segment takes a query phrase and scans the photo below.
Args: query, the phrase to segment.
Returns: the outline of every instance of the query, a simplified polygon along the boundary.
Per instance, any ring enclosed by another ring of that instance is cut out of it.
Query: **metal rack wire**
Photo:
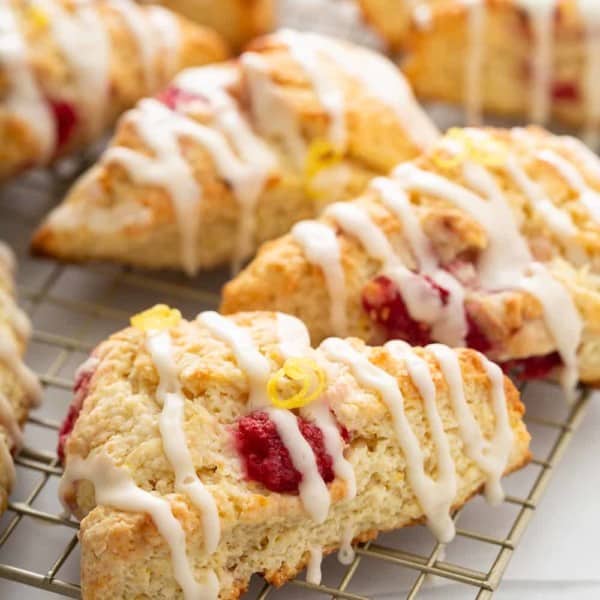
[[[32,597],[32,588],[43,590],[42,599],[53,595],[77,598],[80,594],[77,572],[78,558],[77,523],[62,516],[55,492],[61,470],[54,450],[59,422],[69,402],[73,371],[98,341],[127,322],[130,314],[162,300],[180,307],[187,317],[218,304],[217,290],[228,274],[219,271],[191,281],[174,274],[160,276],[108,266],[76,267],[28,258],[26,249],[31,232],[40,219],[57,200],[71,180],[71,175],[38,172],[0,191],[0,238],[5,238],[17,249],[20,260],[19,286],[21,297],[35,325],[28,360],[38,373],[46,391],[46,403],[29,419],[25,447],[16,458],[18,484],[5,515],[0,521],[0,579],[14,581],[14,596],[23,597],[25,586],[30,586],[27,597]],[[535,458],[520,475],[502,507],[494,510],[494,525],[487,527],[489,511],[476,501],[455,514],[457,539],[445,548],[419,527],[360,546],[352,564],[343,568],[332,561],[325,563],[325,584],[316,586],[297,580],[278,591],[258,579],[253,582],[247,597],[256,600],[273,597],[304,598],[309,594],[319,598],[368,600],[374,590],[359,584],[361,569],[368,569],[372,577],[390,582],[393,598],[421,598],[431,578],[441,578],[461,587],[461,598],[489,599],[498,586],[512,554],[536,508],[557,465],[585,411],[589,393],[584,389],[571,409],[555,401],[549,418],[531,416],[527,420],[534,437]],[[370,41],[369,33],[357,31],[352,20],[325,22],[326,13],[320,13],[320,23],[311,23],[311,27],[352,37]],[[316,15],[303,2],[283,1],[287,24],[303,23]],[[485,556],[485,564],[474,564],[467,556]],[[338,0],[324,0],[332,5],[338,5]],[[548,387],[541,395],[555,393]],[[464,551],[470,543],[476,550]],[[26,537],[28,544],[17,547]],[[541,413],[548,414],[548,404]]]

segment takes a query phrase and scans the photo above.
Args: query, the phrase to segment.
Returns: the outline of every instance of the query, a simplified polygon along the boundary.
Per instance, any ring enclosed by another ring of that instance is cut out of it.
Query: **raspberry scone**
[[[429,18],[429,6],[448,0],[357,0],[365,20],[383,39],[389,47],[393,49],[402,48],[405,42],[412,24],[417,20]]]
[[[237,600],[246,588],[253,573],[260,573],[277,586],[290,579],[310,562],[309,580],[318,584],[321,556],[340,549],[342,560],[352,560],[351,542],[370,540],[382,531],[426,521],[439,539],[448,543],[455,533],[451,513],[484,487],[491,502],[502,500],[501,476],[528,463],[529,440],[517,391],[496,365],[473,350],[453,350],[441,345],[413,349],[401,341],[371,348],[358,340],[330,339],[312,350],[304,324],[292,317],[275,313],[245,313],[227,318],[209,311],[188,322],[163,304],[132,318],[132,326],[98,346],[83,373],[74,408],[63,431],[65,471],[60,490],[64,504],[81,518],[82,590],[83,599],[170,598]]]
[[[376,178],[366,193],[353,202],[331,204],[319,220],[297,223],[290,234],[263,247],[249,267],[225,287],[222,310],[226,313],[259,308],[285,311],[303,318],[316,342],[330,335],[352,335],[372,342],[400,338],[416,346],[436,341],[457,347],[467,345],[529,378],[556,374],[561,367],[564,386],[570,391],[579,379],[587,383],[600,383],[600,159],[574,138],[555,137],[536,127],[510,130],[479,129],[451,130],[433,149],[416,160],[398,166],[390,178]]]
[[[7,245],[0,241],[0,515],[6,508],[7,500],[14,483],[15,473],[12,455],[20,449],[22,438],[21,429],[31,407],[38,404],[41,398],[41,389],[35,376],[21,361],[30,333],[30,324],[28,318],[17,306],[14,297],[13,283],[14,257]]]
[[[590,142],[597,141],[600,124],[600,3],[595,0],[444,0],[429,7],[429,17],[416,20],[406,45],[408,54],[404,67],[419,96],[430,99],[464,103],[471,121],[479,120],[482,111],[510,116],[527,116],[528,121],[541,124],[555,118],[569,125],[583,126]]]
[[[187,21],[162,7],[141,7],[131,0],[0,0],[0,147],[0,181],[30,167],[47,165],[54,159],[79,149],[98,139],[123,111],[134,105],[137,100],[160,89],[182,68],[224,59],[227,55],[224,43],[216,33]]]
[[[366,49],[320,35],[285,30],[259,40],[235,62],[185,71],[156,99],[145,99],[122,119],[111,145],[100,161],[75,186],[63,203],[51,214],[35,235],[33,247],[36,252],[70,260],[107,259],[143,267],[182,268],[191,273],[230,261],[237,264],[252,254],[258,243],[285,233],[294,222],[317,214],[322,205],[335,199],[348,199],[359,193],[374,176],[388,172],[399,161],[413,157],[437,138],[437,130],[418,105],[400,72],[385,58]]]
[[[149,2],[157,1],[164,6],[179,13],[200,24],[211,27],[224,37],[234,50],[238,50],[245,44],[253,38],[266,33],[274,28],[275,18],[275,11],[274,0],[220,0],[216,2],[212,0],[142,0]]]

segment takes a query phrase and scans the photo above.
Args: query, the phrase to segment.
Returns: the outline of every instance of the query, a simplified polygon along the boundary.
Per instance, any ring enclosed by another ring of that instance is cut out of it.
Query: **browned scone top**
[[[316,215],[325,202],[357,196],[374,176],[388,172],[398,162],[415,156],[437,138],[437,131],[416,102],[400,71],[384,57],[355,45],[314,34],[282,31],[257,40],[237,61],[217,66],[188,70],[179,75],[158,99],[146,99],[122,118],[112,143],[97,165],[86,173],[35,234],[33,250],[65,260],[105,259],[143,267],[183,269],[190,272],[250,257],[259,243],[284,233],[296,221]]]
[[[469,3],[456,0],[442,0],[419,12],[420,17],[414,19],[405,47],[404,70],[420,98],[464,104],[473,119],[480,118],[482,112],[510,116],[541,124],[554,120],[575,126],[583,126],[590,139],[596,139],[600,125],[597,107],[599,94],[597,49],[599,41],[600,3],[574,0],[553,0],[523,3],[516,0],[485,0]]]
[[[36,377],[23,363],[22,359],[30,334],[30,325],[27,317],[17,306],[14,296],[13,272],[15,265],[13,254],[4,243],[0,240],[0,515],[6,509],[8,496],[14,484],[15,470],[12,458],[12,454],[20,449],[22,436],[21,431],[31,407],[40,401],[41,392]]]
[[[590,384],[600,381],[599,341],[600,323],[600,162],[594,154],[573,138],[555,137],[538,128],[508,130],[492,129],[451,130],[432,150],[410,163],[400,165],[389,179],[378,179],[346,209],[338,204],[325,210],[318,223],[297,224],[289,235],[264,245],[253,262],[224,288],[222,310],[226,313],[263,308],[295,314],[307,324],[314,342],[345,333],[368,340],[401,338],[418,345],[434,340],[457,346],[469,345],[533,378],[556,372],[555,367],[567,364],[572,386],[577,377]]]
[[[170,9],[180,13],[199,24],[211,27],[223,36],[234,50],[239,50],[249,41],[256,36],[264,34],[272,30],[275,24],[275,0],[220,0],[216,2],[208,0],[157,0],[163,5]]]
[[[416,3],[412,0],[357,0],[365,21],[378,33],[390,48],[395,49],[402,48],[408,35],[413,20],[421,15],[427,17],[431,5],[440,4],[448,0],[420,0]]]
[[[497,367],[472,350],[367,346],[358,340],[331,340],[313,351],[300,321],[270,312],[223,316],[205,312],[192,321],[178,320],[162,306],[146,313],[148,333],[131,327],[113,336],[96,349],[78,384],[81,411],[66,445],[65,478],[60,488],[65,502],[81,520],[82,598],[189,597],[238,599],[255,572],[280,586],[307,565],[309,555],[349,549],[350,540],[371,540],[378,532],[427,520],[439,537],[448,540],[454,533],[449,511],[459,507],[486,484],[490,496],[501,497],[499,478],[529,461],[529,437],[522,420],[524,409],[514,386]],[[299,409],[275,408],[271,380],[276,379],[278,402],[298,398],[299,381],[282,375],[295,365],[311,380]],[[200,486],[206,494],[200,511],[194,499]],[[449,386],[448,369],[462,385]],[[300,461],[298,452],[304,443],[308,458]],[[284,487],[295,470],[295,484]],[[159,313],[164,325],[151,316]]]
[[[123,111],[133,106],[139,98],[157,92],[182,68],[223,60],[228,52],[220,36],[211,30],[193,23],[161,7],[141,7],[132,0],[101,0],[79,3],[62,0],[9,0],[1,6],[3,44],[0,53],[0,180],[8,178],[29,167],[48,164],[54,159],[80,149],[98,139]]]

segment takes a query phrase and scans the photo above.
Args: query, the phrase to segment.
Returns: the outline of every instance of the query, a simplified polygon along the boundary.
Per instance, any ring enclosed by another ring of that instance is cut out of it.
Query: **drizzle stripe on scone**
[[[451,350],[441,346],[413,349],[399,341],[373,349],[356,340],[329,339],[316,349],[311,348],[307,329],[296,318],[276,313],[247,313],[228,318],[209,311],[190,323],[182,320],[177,312],[160,305],[132,319],[134,327],[117,334],[94,351],[95,365],[79,415],[66,443],[66,466],[60,492],[65,503],[81,520],[83,598],[123,598],[135,595],[216,599],[237,599],[255,571],[280,585],[309,563],[309,580],[318,584],[320,557],[339,548],[342,561],[352,557],[351,541],[372,538],[377,532],[425,520],[439,539],[447,543],[455,534],[451,513],[484,486],[491,502],[502,501],[501,476],[527,463],[529,436],[522,421],[523,409],[516,390],[497,366],[473,350]],[[285,398],[293,398],[297,409],[280,408]]]
[[[600,268],[600,160],[575,139],[554,137],[536,128],[507,130],[453,129],[420,159],[397,166],[390,178],[375,178],[366,194],[351,203],[337,203],[327,207],[319,221],[299,222],[287,236],[265,247],[246,269],[225,287],[222,309],[227,313],[263,307],[295,314],[306,323],[315,342],[330,335],[354,335],[367,340],[402,339],[419,346],[435,341],[455,346],[470,346],[528,376],[545,376],[562,366],[562,381],[569,395],[579,379],[591,383],[599,381],[597,334],[600,327],[600,298],[596,273]],[[323,318],[323,307],[328,307],[329,318]]]

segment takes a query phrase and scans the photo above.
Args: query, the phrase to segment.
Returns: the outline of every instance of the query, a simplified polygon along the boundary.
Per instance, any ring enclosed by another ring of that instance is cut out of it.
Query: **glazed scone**
[[[582,126],[591,141],[597,141],[600,123],[600,3],[595,0],[477,0],[471,2],[445,0],[430,6],[428,18],[415,21],[406,45],[405,71],[421,98],[464,104],[471,122],[479,120],[482,112],[510,116],[540,124],[556,119],[571,126]]]
[[[165,7],[182,14],[199,24],[211,27],[223,36],[234,50],[240,50],[249,40],[273,30],[275,23],[275,4],[273,0],[156,0]],[[154,0],[141,0],[145,2]]]
[[[398,70],[386,59],[366,49],[315,34],[282,31],[258,41],[234,63],[183,71],[158,99],[145,99],[122,119],[112,143],[99,162],[74,187],[61,206],[51,213],[33,238],[34,251],[67,260],[107,259],[141,267],[185,269],[188,273],[230,262],[236,264],[252,255],[258,244],[284,233],[296,221],[317,215],[324,203],[354,197],[376,175],[386,173],[398,162],[415,156],[437,138],[436,129],[418,105]]]
[[[383,39],[390,48],[395,49],[401,48],[405,42],[411,26],[415,20],[428,19],[430,6],[447,0],[356,0],[365,20]]]
[[[44,166],[97,140],[122,112],[134,105],[137,100],[162,88],[182,68],[222,60],[228,55],[224,43],[216,33],[186,20],[161,7],[141,7],[131,0],[97,0],[93,2],[61,0],[1,0],[0,6],[0,181],[33,166]]]
[[[534,127],[510,130],[480,129],[451,130],[433,149],[416,160],[396,167],[391,178],[377,178],[365,194],[351,203],[335,204],[325,210],[320,220],[296,224],[291,234],[263,246],[254,261],[225,288],[222,309],[225,313],[261,308],[291,313],[305,320],[314,343],[331,335],[349,335],[372,341],[400,338],[418,346],[434,340],[457,347],[468,345],[528,377],[547,375],[563,365],[563,383],[570,390],[579,379],[587,383],[600,383],[600,159],[574,138],[556,137]]]
[[[246,313],[227,318],[211,311],[188,322],[164,305],[132,318],[133,327],[114,335],[95,350],[77,399],[81,412],[71,412],[72,433],[66,427],[65,472],[60,489],[64,504],[82,519],[80,533],[82,595],[84,599],[166,598],[238,599],[254,573],[263,573],[269,582],[280,586],[310,562],[309,580],[318,584],[320,557],[340,548],[342,560],[352,560],[351,541],[374,539],[378,532],[426,521],[439,539],[447,542],[455,535],[450,513],[485,487],[488,498],[497,503],[503,496],[499,478],[529,461],[529,436],[522,420],[523,408],[515,388],[498,367],[473,350],[454,350],[438,345],[415,350],[400,342],[372,348],[357,340],[330,339],[313,351],[305,328],[299,320],[277,313]]]
[[[23,363],[22,359],[30,334],[30,324],[28,318],[18,307],[15,302],[13,284],[14,257],[7,245],[0,241],[0,515],[6,509],[7,501],[15,480],[15,471],[12,455],[20,449],[22,440],[21,430],[27,418],[30,407],[38,404],[41,398],[41,390],[36,377]]]

